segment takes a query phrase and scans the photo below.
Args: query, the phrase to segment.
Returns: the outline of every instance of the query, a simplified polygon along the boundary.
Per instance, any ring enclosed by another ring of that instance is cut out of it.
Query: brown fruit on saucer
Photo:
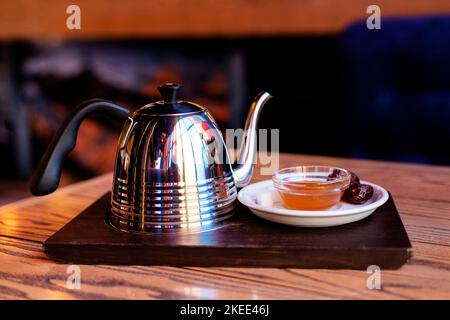
[[[360,180],[358,176],[353,172],[349,171],[351,176],[350,177],[350,183],[348,189],[345,191],[342,199],[350,203],[357,204],[361,204],[369,200],[373,195],[374,191],[372,186],[363,184],[360,184]],[[327,176],[330,180],[338,177],[342,175],[342,171],[335,169],[332,173]]]
[[[345,172],[341,170],[337,169],[335,169],[328,175],[328,179],[326,180],[330,181],[339,177],[343,177],[345,176]]]
[[[355,204],[361,204],[367,201],[372,198],[374,191],[373,187],[369,185],[363,184],[361,184],[356,187],[353,188],[349,187],[345,192],[343,198],[346,201]]]
[[[360,180],[358,176],[354,173],[350,171],[351,176],[350,181],[349,189],[353,189],[359,186],[360,184]]]
[[[357,187],[360,183],[359,177],[354,173],[350,171],[349,172],[351,176],[350,179],[350,186],[348,187],[352,188]],[[342,170],[336,169],[334,169],[328,176],[329,180],[336,178],[340,176],[344,176],[345,174]]]

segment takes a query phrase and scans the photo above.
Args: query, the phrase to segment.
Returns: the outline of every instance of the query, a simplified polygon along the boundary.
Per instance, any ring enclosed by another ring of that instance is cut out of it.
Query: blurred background
[[[27,182],[55,131],[67,115],[78,103],[91,98],[105,98],[133,109],[160,98],[155,87],[167,81],[184,84],[182,97],[208,107],[222,129],[242,127],[252,99],[262,89],[275,95],[261,115],[261,128],[280,129],[280,149],[284,152],[376,159],[442,165],[450,165],[450,2],[446,0],[403,1],[399,0],[370,1],[292,0],[197,0],[63,1],[14,0],[0,2],[0,205],[29,196]],[[80,129],[76,148],[65,162],[62,185],[98,175],[112,170],[121,125],[100,117],[92,117],[84,122]],[[367,6],[377,4],[381,10],[381,30],[369,30],[366,25]],[[81,31],[66,28],[67,6],[77,4],[81,10]]]

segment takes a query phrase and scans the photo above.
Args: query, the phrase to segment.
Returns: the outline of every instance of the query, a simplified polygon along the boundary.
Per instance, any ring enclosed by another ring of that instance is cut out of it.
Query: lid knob
[[[182,85],[173,83],[167,83],[159,86],[158,85],[158,89],[163,99],[166,104],[176,104],[178,99],[178,92],[182,87]]]

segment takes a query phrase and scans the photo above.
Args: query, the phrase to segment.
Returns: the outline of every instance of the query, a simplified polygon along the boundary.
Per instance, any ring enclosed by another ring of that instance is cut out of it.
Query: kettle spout
[[[257,124],[260,113],[267,101],[273,97],[268,92],[260,92],[253,101],[247,117],[244,129],[244,134],[239,151],[237,163],[233,167],[233,176],[235,183],[238,188],[246,186],[250,181],[253,173],[253,169],[257,150]]]

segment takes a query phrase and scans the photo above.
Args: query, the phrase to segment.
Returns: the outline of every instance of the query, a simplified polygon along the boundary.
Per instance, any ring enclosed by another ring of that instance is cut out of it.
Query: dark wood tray
[[[387,202],[366,219],[342,226],[323,228],[299,228],[277,224],[263,220],[255,216],[245,206],[239,205],[235,216],[218,229],[192,234],[151,234],[147,235],[133,234],[116,231],[105,223],[104,218],[110,207],[110,192],[99,199],[52,236],[44,244],[45,251],[49,257],[59,262],[81,264],[188,266],[280,267],[303,268],[350,269],[365,269],[371,265],[377,265],[383,269],[397,269],[407,262],[411,254],[411,245],[391,196]]]

